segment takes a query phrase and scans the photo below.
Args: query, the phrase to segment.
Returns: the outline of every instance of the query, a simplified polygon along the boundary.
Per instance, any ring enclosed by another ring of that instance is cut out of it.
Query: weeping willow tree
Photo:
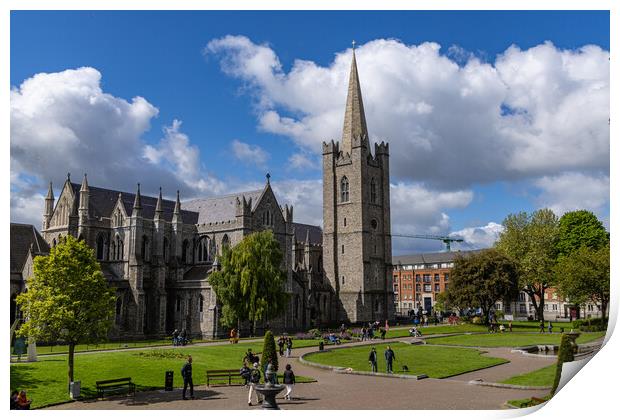
[[[220,321],[224,326],[235,327],[241,322],[248,321],[252,324],[253,335],[257,321],[264,321],[276,317],[284,312],[288,301],[288,296],[284,289],[286,276],[281,267],[283,257],[279,243],[274,237],[270,230],[249,234],[238,244],[232,248],[225,247],[222,254],[220,270],[211,274],[209,281],[213,288],[222,307]]]

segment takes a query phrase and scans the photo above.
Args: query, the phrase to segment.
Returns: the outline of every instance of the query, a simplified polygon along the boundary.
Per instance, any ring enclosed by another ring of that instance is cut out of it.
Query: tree
[[[516,267],[510,259],[493,249],[489,249],[464,257],[458,256],[455,261],[454,267],[451,273],[451,286],[446,292],[446,299],[450,306],[464,308],[481,308],[485,315],[484,320],[488,323],[488,315],[491,309],[498,300],[512,298],[518,294],[518,281]]]
[[[560,258],[556,267],[556,273],[559,292],[573,304],[581,305],[590,302],[600,302],[601,306],[602,318],[606,318],[610,297],[610,243],[596,250],[583,246],[569,255]]]
[[[115,303],[115,295],[103,275],[93,250],[83,241],[79,241],[68,235],[66,239],[53,248],[48,256],[39,256],[34,259],[33,277],[27,280],[27,291],[17,297],[17,302],[23,309],[26,321],[18,331],[18,335],[51,342],[61,341],[69,345],[68,378],[70,382],[74,380],[74,353],[76,344],[101,342],[106,338],[113,319]]]
[[[559,257],[567,256],[584,246],[591,249],[599,249],[604,246],[609,242],[609,235],[601,221],[591,212],[586,210],[580,210],[565,213],[559,220],[559,227],[557,247]]]
[[[285,310],[289,295],[284,290],[286,276],[281,267],[283,257],[280,249],[280,245],[270,230],[250,234],[234,247],[224,249],[221,261],[221,270],[211,274],[209,281],[222,305],[221,323],[230,327],[237,326],[240,321],[250,321],[254,331],[256,322],[273,318],[279,315]]]
[[[274,371],[278,371],[278,358],[276,348],[275,340],[274,336],[271,331],[267,331],[264,337],[264,342],[262,354],[262,363],[263,371],[265,371],[268,364],[271,363]]]
[[[494,247],[511,259],[517,268],[520,289],[524,291],[530,298],[538,319],[544,321],[544,305],[545,293],[548,288],[554,285],[555,276],[554,271],[557,253],[558,229],[558,218],[550,209],[540,209],[529,215],[524,212],[509,215],[503,222],[504,229]]]

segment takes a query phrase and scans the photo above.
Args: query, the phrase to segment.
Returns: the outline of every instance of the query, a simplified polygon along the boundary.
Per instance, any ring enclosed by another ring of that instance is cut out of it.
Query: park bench
[[[131,377],[114,379],[109,380],[97,381],[96,384],[98,398],[103,398],[106,393],[119,393],[119,391],[127,391],[127,394],[131,394],[135,398],[135,384],[131,382]]]
[[[217,380],[219,385],[226,385],[226,383],[221,383],[222,381],[227,382],[228,386],[233,384],[233,380],[237,381],[242,381],[243,379],[240,374],[238,370],[233,370],[226,369],[222,370],[206,370],[207,382],[208,388],[213,380]],[[238,382],[236,382],[236,384],[241,384]]]

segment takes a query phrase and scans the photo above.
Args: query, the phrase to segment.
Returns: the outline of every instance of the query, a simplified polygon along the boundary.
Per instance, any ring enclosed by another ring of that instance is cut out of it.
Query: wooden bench
[[[234,380],[243,380],[238,370],[206,370],[207,382],[208,388],[213,380],[219,380],[219,381],[223,380],[228,382],[227,385],[232,385]],[[220,385],[225,385],[225,383],[217,383]]]
[[[117,393],[120,391],[127,391],[127,394],[131,394],[135,398],[135,384],[131,382],[131,377],[114,379],[109,380],[97,381],[96,384],[98,398],[103,398],[106,393]]]

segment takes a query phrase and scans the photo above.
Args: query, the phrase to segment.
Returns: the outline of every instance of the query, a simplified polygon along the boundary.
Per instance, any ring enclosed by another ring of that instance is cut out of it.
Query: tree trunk
[[[74,381],[74,361],[75,343],[69,343],[68,365],[68,375],[69,383],[70,383]]]
[[[541,292],[539,298],[538,317],[539,321],[543,321],[544,323],[544,289],[541,289]]]
[[[603,323],[606,318],[606,312],[608,304],[608,303],[605,299],[601,299],[601,305],[602,317]]]

